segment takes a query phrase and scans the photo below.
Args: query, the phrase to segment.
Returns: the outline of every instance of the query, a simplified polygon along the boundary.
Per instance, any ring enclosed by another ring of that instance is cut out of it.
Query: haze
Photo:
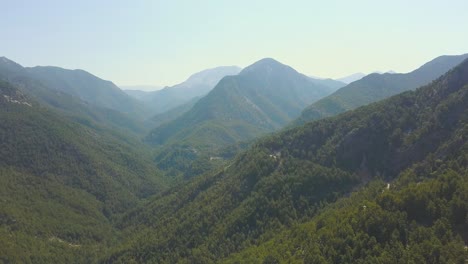
[[[235,65],[244,67],[263,57],[272,57],[286,63],[301,72],[315,76],[337,78],[357,72],[368,72],[391,69],[398,72],[406,72],[441,54],[462,54],[468,46],[468,35],[458,33],[466,31],[468,2],[463,0],[445,1],[254,1],[87,1],[24,1],[3,1],[0,32],[4,40],[0,45],[1,54],[25,66],[52,65],[73,69],[80,68],[121,85],[171,85],[182,82],[192,73],[221,65]]]

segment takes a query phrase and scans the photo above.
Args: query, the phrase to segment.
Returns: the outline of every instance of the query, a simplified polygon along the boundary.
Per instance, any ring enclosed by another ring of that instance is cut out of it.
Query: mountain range
[[[453,56],[443,56],[436,58],[413,71],[405,74],[399,74],[385,73],[383,74],[373,73],[338,90],[332,94],[316,102],[308,107],[302,112],[301,117],[294,123],[299,124],[309,121],[331,116],[374,102],[381,100],[404,91],[415,89],[421,86],[429,83],[460,63],[465,59],[468,58],[468,54]]]

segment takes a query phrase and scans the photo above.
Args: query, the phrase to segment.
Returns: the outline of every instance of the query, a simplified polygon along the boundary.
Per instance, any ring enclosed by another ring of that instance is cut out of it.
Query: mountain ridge
[[[12,83],[23,92],[31,96],[40,103],[53,109],[58,110],[75,120],[81,120],[80,122],[89,124],[93,122],[103,124],[112,128],[135,134],[141,134],[144,130],[143,124],[135,116],[126,114],[119,111],[99,106],[83,100],[76,95],[69,93],[60,87],[54,87],[64,80],[60,78],[54,80],[55,84],[50,86],[48,82],[43,81],[32,74],[27,69],[12,61],[5,58],[0,61],[0,79]],[[49,75],[49,79],[54,77]]]
[[[168,136],[174,136],[172,130],[181,133],[181,128],[201,124],[206,121],[223,122],[229,122],[237,120],[244,123],[248,126],[255,126],[264,131],[271,131],[280,127],[299,114],[303,106],[321,96],[330,92],[334,89],[313,81],[308,77],[288,66],[280,63],[270,58],[265,58],[245,68],[236,76],[225,76],[208,95],[200,99],[189,112],[163,127],[158,128],[147,137],[147,141],[160,144],[168,140]],[[245,139],[252,138],[253,134]]]
[[[371,103],[408,90],[415,89],[432,81],[445,73],[468,57],[468,53],[462,55],[440,56],[426,63],[409,73],[404,74],[398,73],[386,73],[382,74],[374,73],[368,75],[357,81],[351,83],[309,106],[302,112],[301,117],[296,120],[292,125],[302,124],[306,122],[332,116],[357,107]]]
[[[224,76],[231,75],[235,75],[240,72],[241,68],[234,66],[221,66],[208,69],[190,75],[184,82],[171,86],[167,86],[159,90],[143,92],[143,95],[138,96],[136,91],[126,91],[127,94],[132,95],[146,104],[148,108],[150,108],[153,116],[166,112],[184,104],[196,97],[200,97],[206,95]]]

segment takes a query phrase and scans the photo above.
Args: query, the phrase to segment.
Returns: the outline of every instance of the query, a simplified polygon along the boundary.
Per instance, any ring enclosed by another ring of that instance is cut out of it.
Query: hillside
[[[218,263],[222,258],[232,262],[277,263],[281,261],[297,263],[340,263],[352,261],[391,263],[396,258],[397,263],[462,263],[467,256],[464,245],[468,240],[466,214],[468,207],[466,196],[467,180],[468,64],[468,60],[429,85],[338,116],[309,123],[263,139],[220,170],[195,178],[188,184],[174,189],[165,196],[153,199],[143,206],[128,214],[119,225],[130,238],[108,257],[108,262],[120,263],[157,261],[161,263]],[[352,198],[336,201],[351,194]]]
[[[376,73],[368,75],[357,81],[353,82],[330,95],[312,104],[303,111],[300,117],[293,123],[298,124],[331,116],[377,101],[408,90],[413,90],[421,86],[429,83],[460,63],[465,59],[468,58],[468,54],[456,56],[441,56],[423,65],[419,68],[409,73],[403,74],[394,74],[388,73],[380,74]]]
[[[41,105],[9,83],[0,81],[0,180],[0,262],[11,263],[47,263],[94,262],[98,253],[105,247],[116,241],[117,235],[112,223],[119,215],[140,203],[141,199],[160,192],[166,188],[168,182],[152,163],[144,147],[130,139],[116,136],[104,128],[97,129],[74,122]]]
[[[109,127],[135,134],[141,134],[145,132],[144,124],[132,116],[127,114],[82,100],[80,97],[69,93],[73,93],[77,92],[65,89],[71,87],[78,91],[82,88],[88,90],[95,86],[87,87],[81,86],[82,82],[71,83],[70,85],[66,83],[72,80],[65,80],[59,75],[56,80],[54,75],[48,76],[49,81],[37,78],[42,74],[37,73],[35,74],[30,73],[31,68],[25,68],[18,64],[4,57],[0,59],[0,79],[11,83],[42,104],[59,111],[77,121],[87,125],[94,123],[104,124]],[[61,72],[70,73],[71,71],[55,68],[50,68]],[[113,85],[101,80],[97,80],[98,83],[104,83],[105,86]],[[94,79],[95,77],[90,77],[85,73],[79,73],[85,75],[90,78]],[[115,87],[107,87],[112,91]],[[93,91],[94,94],[100,91]],[[64,86],[60,85],[65,82]],[[35,70],[43,68],[40,67]]]

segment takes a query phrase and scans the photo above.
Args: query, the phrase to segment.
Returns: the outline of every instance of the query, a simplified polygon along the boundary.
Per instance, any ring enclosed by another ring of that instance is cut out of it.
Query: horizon
[[[196,74],[206,71],[224,67],[237,67],[242,70],[247,67],[261,60],[269,58],[281,63],[284,63],[271,57],[266,57],[253,62],[245,67],[241,67],[236,65],[222,65],[205,69],[199,70],[191,74],[183,80],[177,83],[169,85],[137,84],[121,85],[116,83],[112,80],[104,79],[97,75],[91,72],[86,69],[74,69],[62,68],[68,70],[82,70],[87,72],[101,79],[113,82],[116,86],[122,90],[139,91],[143,91],[147,92],[156,91],[171,87],[182,83],[186,81],[191,77]],[[336,78],[306,74],[299,71],[298,72],[307,76],[310,78],[322,80],[326,79],[330,79],[340,81],[356,75],[363,75],[363,77],[374,73],[381,74],[389,73],[394,74],[404,74],[408,73],[417,69],[426,63],[438,57],[445,56],[458,56],[463,55],[468,53],[462,53],[460,54],[442,54],[427,61],[423,62],[415,68],[405,72],[396,71],[392,69],[386,70],[376,70],[369,72],[356,71],[347,75]],[[41,65],[27,66],[23,65],[12,59],[5,56],[0,56],[7,59],[19,64],[23,67],[31,68],[34,67],[62,67],[54,65]],[[293,67],[292,66],[285,63],[285,65]]]
[[[336,79],[362,72],[367,74],[377,71],[408,72],[441,55],[459,55],[467,52],[468,36],[462,33],[468,20],[463,11],[468,9],[468,3],[460,0],[446,2],[424,1],[424,12],[418,8],[423,3],[399,1],[380,3],[373,1],[362,1],[357,4],[334,1],[323,3],[310,3],[306,1],[297,1],[285,3],[273,3],[263,0],[254,2],[244,1],[233,3],[174,1],[169,3],[161,1],[145,1],[134,3],[115,1],[64,3],[50,0],[38,2],[24,0],[6,3],[5,27],[0,29],[1,34],[8,37],[8,41],[2,44],[2,55],[26,67],[51,65],[68,69],[83,69],[103,79],[113,81],[118,87],[133,86],[158,86],[162,88],[183,82],[191,75],[206,69],[229,65],[236,65],[243,68],[265,57],[271,57],[294,68],[305,75]],[[288,21],[277,18],[288,17]],[[292,13],[296,16],[285,16]]]

